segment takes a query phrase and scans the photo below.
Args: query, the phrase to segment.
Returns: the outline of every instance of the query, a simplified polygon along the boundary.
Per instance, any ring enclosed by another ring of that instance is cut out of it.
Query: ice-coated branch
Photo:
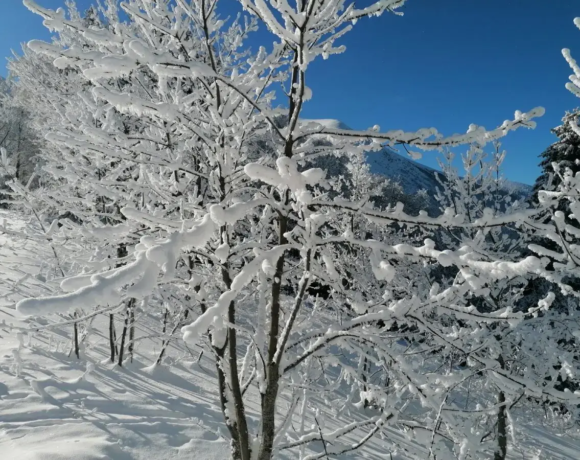
[[[341,129],[329,129],[321,126],[317,129],[313,128],[301,133],[296,140],[312,136],[335,136],[355,140],[372,140],[392,145],[402,144],[426,150],[435,150],[445,147],[452,147],[469,144],[476,144],[482,147],[505,136],[510,132],[522,127],[535,128],[536,124],[533,119],[544,115],[545,111],[541,106],[526,112],[516,111],[514,119],[504,121],[502,125],[490,131],[476,125],[471,125],[465,134],[457,134],[445,137],[434,128],[422,129],[415,132],[391,131],[383,133],[374,130],[364,131],[357,131]]]

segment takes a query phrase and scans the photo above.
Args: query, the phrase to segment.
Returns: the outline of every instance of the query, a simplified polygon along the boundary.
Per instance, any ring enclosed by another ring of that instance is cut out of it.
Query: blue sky
[[[527,111],[539,104],[548,110],[534,131],[525,130],[512,133],[502,144],[508,152],[504,174],[511,180],[532,184],[538,174],[538,155],[555,139],[549,130],[558,124],[565,111],[575,108],[580,102],[563,88],[571,71],[561,55],[561,49],[568,46],[580,61],[580,31],[573,24],[573,18],[580,15],[580,3],[568,0],[409,0],[404,9],[405,17],[390,15],[360,21],[343,42],[347,48],[346,53],[312,65],[308,85],[313,91],[313,99],[305,107],[305,118],[338,118],[356,130],[379,124],[382,130],[398,129],[411,130],[434,126],[446,135],[465,131],[471,122],[491,129],[512,116],[516,109]],[[3,0],[0,9],[0,56],[7,56],[22,43],[34,38],[50,38],[41,20],[23,7],[20,0]],[[62,5],[64,0],[36,0],[43,6],[53,8]],[[422,162],[436,167],[435,153],[426,153]],[[85,11],[91,0],[78,0],[79,8]],[[260,32],[258,38],[267,37],[266,33]],[[2,64],[0,74],[6,74]]]

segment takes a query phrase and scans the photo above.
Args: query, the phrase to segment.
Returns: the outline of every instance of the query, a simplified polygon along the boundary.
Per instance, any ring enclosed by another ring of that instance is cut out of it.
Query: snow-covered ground
[[[195,459],[220,460],[228,458],[228,444],[217,397],[215,373],[210,353],[200,355],[202,348],[186,347],[181,340],[175,340],[167,353],[166,366],[151,366],[160,350],[159,338],[151,339],[146,320],[139,322],[135,360],[122,368],[107,361],[107,338],[100,334],[106,327],[95,327],[84,343],[80,361],[71,352],[71,324],[38,331],[33,334],[26,332],[29,328],[46,326],[46,322],[33,322],[19,316],[14,309],[14,301],[24,296],[40,295],[51,288],[35,276],[38,265],[49,256],[46,248],[18,236],[2,233],[0,241],[0,460],[56,460],[81,459],[144,460]],[[580,435],[576,427],[569,429],[565,436],[544,427],[540,416],[535,426],[516,425],[516,434],[528,448],[521,452],[510,452],[510,459],[565,459],[576,460],[580,458]],[[358,451],[345,455],[342,459],[426,459],[426,452],[419,439],[388,431],[378,436]],[[345,426],[347,415],[337,417],[328,415],[327,428]],[[10,223],[9,228],[16,229],[20,221],[9,213],[2,213],[0,217]],[[249,411],[257,409],[257,393],[249,393]],[[300,458],[298,451],[290,451],[279,458],[290,459]],[[107,320],[103,317],[95,317],[94,326]],[[255,411],[249,418],[256,423]],[[151,318],[151,325],[158,323],[158,319]],[[349,422],[358,415],[350,414]]]

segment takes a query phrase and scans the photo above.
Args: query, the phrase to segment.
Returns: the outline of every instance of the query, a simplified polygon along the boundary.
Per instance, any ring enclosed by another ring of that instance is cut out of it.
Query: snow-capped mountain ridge
[[[393,150],[386,148],[379,152],[369,154],[367,158],[372,172],[376,174],[381,174],[393,179],[397,179],[406,193],[415,193],[422,189],[429,191],[434,190],[439,185],[436,178],[437,175],[442,175],[442,172],[428,166],[421,164],[414,160],[407,158]],[[531,192],[532,188],[530,185],[512,181],[504,180],[504,188],[510,192],[520,196],[528,196]]]
[[[389,148],[384,148],[383,150],[368,154],[367,160],[373,173],[383,175],[399,183],[406,194],[415,194],[421,190],[427,191],[431,199],[433,197],[439,184],[436,177],[438,175],[442,175],[442,172],[428,166],[422,164]],[[508,192],[518,198],[525,198],[531,193],[532,187],[526,184],[506,180],[504,186]],[[318,119],[316,120],[302,120],[307,123],[315,123],[330,129],[352,129],[339,120],[333,119]]]

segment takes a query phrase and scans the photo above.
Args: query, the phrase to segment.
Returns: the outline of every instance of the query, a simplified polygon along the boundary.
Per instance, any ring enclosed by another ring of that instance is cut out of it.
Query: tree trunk
[[[222,348],[212,347],[216,355],[216,368],[218,376],[218,381],[220,405],[225,418],[227,427],[232,439],[231,443],[232,455],[232,460],[244,460],[241,446],[240,443],[238,425],[232,422],[231,416],[226,415],[229,408],[227,382],[225,374],[222,367],[228,365],[225,361],[225,353],[227,345]]]
[[[370,370],[370,363],[368,363],[368,360],[366,356],[363,358],[362,375],[362,379],[364,383],[363,388],[365,392],[368,390],[366,383],[367,383],[367,363],[369,367],[369,372]],[[367,399],[365,398],[363,406],[364,408],[368,408],[369,404]]]
[[[126,335],[127,334],[128,322],[129,314],[127,309],[124,322],[124,326],[122,332],[121,341],[119,351],[118,365],[122,367],[123,363],[124,350]]]
[[[130,311],[130,319],[129,340],[129,344],[128,349],[130,357],[130,362],[133,362],[134,343],[135,333],[135,310],[134,306],[132,307]]]
[[[498,417],[498,423],[497,436],[498,444],[497,449],[494,456],[494,460],[505,460],[507,455],[507,409],[505,405],[506,401],[505,394],[503,391],[499,391],[498,398],[498,404],[502,404],[499,408]]]
[[[110,359],[112,363],[114,363],[116,354],[115,343],[116,339],[115,334],[114,317],[113,313],[109,314],[109,335],[110,355]]]
[[[226,386],[225,375],[221,375],[222,371],[221,366],[227,366],[230,381],[228,385],[234,408],[235,416],[227,415],[227,410],[231,410],[231,405],[226,404],[227,398],[226,394],[227,388],[222,389],[220,384],[220,397],[225,398],[222,402],[222,411],[228,421],[234,420],[236,424],[229,429],[233,440],[233,455],[235,459],[246,460],[251,460],[251,449],[242,391],[239,379],[237,360],[237,332],[235,327],[228,326],[226,343],[218,356],[218,376],[223,379]],[[221,267],[222,279],[227,289],[231,289],[232,281],[227,260]],[[228,323],[233,326],[236,322],[235,311],[235,303],[231,301],[228,308]],[[220,228],[220,244],[228,243],[228,227],[223,224]],[[224,177],[220,176],[219,181],[221,200],[226,197],[226,186]],[[202,8],[205,8],[205,2],[202,2]],[[205,37],[209,37],[207,29]]]
[[[109,333],[110,355],[111,362],[114,363],[116,358],[117,354],[119,354],[118,348],[116,342],[116,332],[114,322],[114,315],[112,312],[109,316]],[[128,253],[126,245],[122,243],[117,246],[117,259],[122,259],[127,257]],[[124,265],[121,261],[116,264],[117,268]],[[105,211],[104,198],[102,199],[103,203],[103,214]],[[96,170],[99,176],[99,181],[101,178],[100,171]],[[101,197],[97,198],[100,199]]]
[[[237,338],[235,328],[230,328],[228,332],[228,364],[231,380],[231,388],[236,415],[237,426],[240,448],[241,460],[250,460],[250,442],[242,393],[239,378],[237,362]],[[235,309],[234,302],[231,302],[228,311],[228,320],[230,324],[235,324]]]
[[[160,365],[162,361],[171,338],[177,331],[177,330],[181,325],[185,319],[187,319],[188,310],[186,309],[182,317],[180,316],[174,326],[168,338],[163,339],[161,350],[156,361],[156,365]]]
[[[497,399],[499,407],[498,413],[497,434],[497,439],[498,445],[494,455],[494,460],[505,460],[507,455],[507,410],[505,393],[500,390]],[[502,356],[500,354],[498,361],[503,370],[505,367],[505,363]]]
[[[162,334],[165,335],[167,330],[168,316],[169,314],[167,306],[166,307],[164,312],[163,321],[163,325]]]
[[[130,316],[136,299],[130,299],[127,306],[122,334],[121,341],[119,349],[119,354],[118,365],[122,367],[124,354],[125,343],[129,326],[129,322]]]
[[[79,338],[78,335],[78,323],[74,321],[74,348],[77,359],[80,359]],[[75,315],[76,317],[76,312]]]
[[[251,449],[244,404],[239,377],[237,361],[237,333],[235,327],[228,327],[227,342],[225,346],[227,349],[227,362],[222,359],[222,365],[227,365],[230,379],[229,386],[235,410],[235,414],[236,426],[234,427],[238,444],[239,456],[241,460],[251,460]],[[222,278],[227,288],[230,289],[232,282],[229,271],[229,267],[227,261],[222,267]],[[234,325],[236,321],[235,314],[235,304],[232,300],[229,305],[228,310],[228,323]],[[224,235],[227,235],[227,228],[224,226],[220,228],[221,242],[224,243]],[[226,358],[225,348],[222,358]]]
[[[15,153],[17,157],[15,176],[19,183],[22,179],[22,174],[21,143],[22,131],[23,115],[23,111],[19,109],[20,115],[18,122],[18,132],[16,152]]]
[[[270,328],[268,340],[268,350],[266,374],[266,388],[261,400],[262,423],[261,424],[261,443],[258,456],[258,460],[270,460],[272,457],[272,453],[275,434],[275,427],[276,405],[279,387],[280,372],[279,371],[279,362],[274,358],[277,350],[279,335],[280,307],[280,299],[281,289],[285,260],[285,255],[282,254],[276,264],[276,269],[272,284],[272,291],[270,322]],[[287,230],[287,218],[284,216],[280,216],[279,221],[278,238],[280,246],[286,243],[286,239],[284,235]],[[288,200],[288,195],[286,194],[286,203]]]

